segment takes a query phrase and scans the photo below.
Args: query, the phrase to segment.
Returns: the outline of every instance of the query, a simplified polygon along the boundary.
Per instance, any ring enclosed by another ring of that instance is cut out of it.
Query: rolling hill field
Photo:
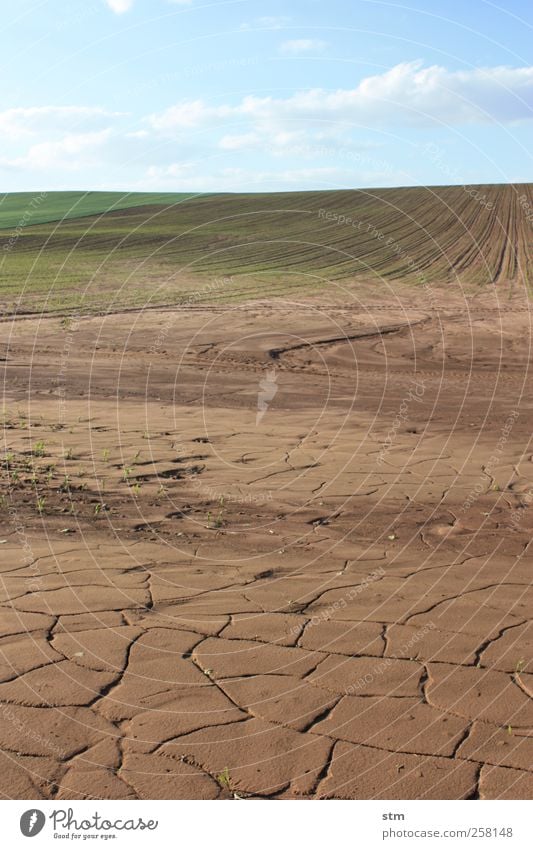
[[[88,199],[43,197],[41,212],[61,219],[18,227],[25,210],[11,199],[12,223],[1,232],[3,450],[0,456],[0,697],[5,722],[0,724],[0,796],[65,803],[74,799],[531,799],[533,795],[533,572],[532,309],[527,293],[532,186],[490,187],[167,197],[108,212],[110,198],[92,197],[93,216],[67,217]]]
[[[1,306],[5,312],[112,309],[143,305],[174,304],[189,300],[230,301],[326,291],[330,282],[378,284],[395,280],[416,286],[458,287],[468,291],[494,285],[513,293],[529,286],[531,273],[526,261],[532,226],[528,212],[533,206],[533,188],[529,185],[454,187],[187,196],[171,194],[51,193],[34,206],[26,218],[32,195],[5,195],[0,207],[1,279]],[[232,287],[215,285],[218,279],[231,276]]]

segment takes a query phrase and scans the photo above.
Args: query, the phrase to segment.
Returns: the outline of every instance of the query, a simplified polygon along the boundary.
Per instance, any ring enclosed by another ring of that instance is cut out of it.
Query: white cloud
[[[244,23],[239,27],[243,30],[258,29],[269,29],[278,30],[283,28],[289,24],[292,19],[288,16],[261,16],[253,21]]]
[[[260,136],[254,133],[245,133],[247,134],[226,135],[221,138],[219,142],[219,147],[224,150],[236,150],[247,149],[258,146],[261,140]]]
[[[231,117],[235,112],[234,107],[227,106],[215,107],[209,107],[201,100],[181,102],[161,112],[148,117],[147,121],[153,129],[165,131],[177,128],[183,129],[197,127],[210,122],[210,120]]]
[[[111,9],[111,10],[117,14],[121,14],[127,12],[132,8],[133,4],[133,0],[104,0],[107,4]]]
[[[295,39],[286,41],[281,44],[279,49],[281,53],[296,55],[302,55],[300,54],[323,52],[327,46],[326,42],[315,39]]]
[[[101,108],[73,106],[64,107],[52,106],[39,107],[13,108],[0,112],[0,133],[4,143],[28,137],[38,133],[60,133],[74,128],[87,130],[99,127],[113,119],[120,117],[122,113],[109,112]]]
[[[102,131],[82,134],[70,134],[58,141],[46,141],[32,145],[24,156],[11,159],[1,160],[3,168],[14,169],[47,170],[57,168],[72,170],[78,170],[98,162],[97,157],[102,146],[110,140],[111,131],[107,129]]]
[[[211,105],[201,100],[182,102],[146,119],[153,129],[169,132],[197,127],[216,126],[229,122],[246,122],[252,124],[252,130],[266,128],[270,131],[322,126],[326,123],[346,126],[351,124],[375,127],[420,126],[473,124],[524,120],[533,118],[533,67],[514,68],[500,67],[462,71],[450,71],[440,66],[423,67],[421,62],[402,63],[383,73],[365,78],[356,88],[332,91],[317,89],[303,91],[284,99],[248,96],[236,104]]]

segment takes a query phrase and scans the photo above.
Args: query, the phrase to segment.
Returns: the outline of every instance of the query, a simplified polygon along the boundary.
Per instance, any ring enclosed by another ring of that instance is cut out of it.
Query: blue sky
[[[533,75],[533,11],[529,0],[506,0],[505,6],[483,0],[387,0],[214,0],[20,0],[3,10],[0,107],[0,175],[2,191],[81,189],[197,191],[256,191],[532,181]]]

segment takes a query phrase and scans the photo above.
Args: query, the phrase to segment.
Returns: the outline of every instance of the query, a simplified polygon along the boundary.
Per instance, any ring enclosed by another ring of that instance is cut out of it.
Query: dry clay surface
[[[533,794],[533,621],[532,590],[533,469],[531,444],[530,315],[529,306],[491,297],[435,303],[419,295],[368,306],[313,302],[151,311],[86,318],[27,318],[3,324],[2,361],[5,397],[0,560],[0,790],[4,798],[106,799],[329,798],[530,798]]]

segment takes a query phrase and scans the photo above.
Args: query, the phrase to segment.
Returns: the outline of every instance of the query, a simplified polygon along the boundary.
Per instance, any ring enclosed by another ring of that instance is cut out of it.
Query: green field
[[[531,224],[524,210],[526,201],[533,204],[532,185],[496,186],[452,187],[252,194],[219,194],[192,196],[175,194],[49,193],[30,218],[19,226],[33,194],[5,195],[0,208],[0,300],[3,312],[112,309],[150,304],[241,300],[249,298],[300,295],[310,291],[326,291],[331,281],[363,282],[384,286],[389,279],[416,286],[426,285],[475,289],[492,283],[512,293],[529,283]]]
[[[0,230],[15,229],[20,225],[26,226],[97,215],[112,211],[147,205],[174,205],[194,196],[189,194],[102,192],[35,192],[13,193],[0,195]]]

